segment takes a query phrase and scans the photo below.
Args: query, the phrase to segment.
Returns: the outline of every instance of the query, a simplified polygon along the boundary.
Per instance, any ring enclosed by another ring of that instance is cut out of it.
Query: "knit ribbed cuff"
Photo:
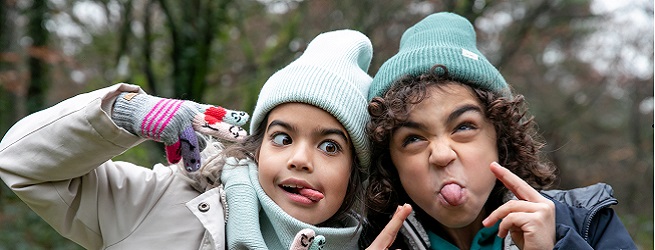
[[[138,112],[146,109],[147,95],[130,92],[122,92],[116,99],[113,107],[113,111],[111,115],[112,120],[120,127],[123,128],[133,134],[140,136],[138,132],[138,126],[141,122],[139,117],[136,117],[142,112]]]

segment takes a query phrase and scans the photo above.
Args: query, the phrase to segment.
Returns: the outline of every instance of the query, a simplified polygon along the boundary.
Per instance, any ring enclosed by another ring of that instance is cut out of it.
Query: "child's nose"
[[[313,172],[314,167],[313,167],[311,159],[313,151],[312,147],[308,145],[304,145],[301,143],[297,143],[296,146],[292,149],[293,151],[289,159],[288,164],[288,169],[302,171]]]
[[[445,167],[455,160],[457,156],[453,149],[451,143],[447,140],[441,139],[439,140],[434,140],[430,142],[431,149],[429,159],[429,163],[438,167]]]

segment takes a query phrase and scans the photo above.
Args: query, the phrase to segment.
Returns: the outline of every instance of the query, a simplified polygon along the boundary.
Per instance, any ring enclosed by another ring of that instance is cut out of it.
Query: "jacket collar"
[[[185,204],[188,209],[194,214],[203,225],[206,230],[206,233],[201,244],[201,249],[225,249],[225,215],[221,197],[224,193],[221,186],[208,190]]]

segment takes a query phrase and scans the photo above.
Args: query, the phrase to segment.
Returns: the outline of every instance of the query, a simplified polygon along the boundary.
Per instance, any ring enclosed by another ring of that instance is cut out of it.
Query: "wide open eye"
[[[324,141],[319,145],[319,149],[329,154],[334,155],[340,152],[341,150],[341,148],[339,144],[333,141]]]
[[[286,134],[282,133],[278,133],[278,134],[273,135],[272,142],[278,145],[288,145],[292,143],[292,140],[290,136]]]

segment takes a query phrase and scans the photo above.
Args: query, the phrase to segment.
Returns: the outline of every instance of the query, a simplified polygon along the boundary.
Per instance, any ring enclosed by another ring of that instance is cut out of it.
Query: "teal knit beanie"
[[[367,108],[368,103],[366,98],[372,79],[367,73],[372,57],[372,46],[370,40],[362,33],[352,30],[339,30],[320,34],[310,42],[302,55],[290,64],[273,74],[262,87],[251,121],[250,128],[252,134],[270,110],[281,104],[295,102],[305,103],[319,107],[331,114],[342,124],[349,134],[361,167],[365,168],[369,167],[370,155],[369,143],[365,131],[365,126],[369,119]]]
[[[384,63],[380,68],[374,78],[368,96],[368,101],[377,96],[382,96],[390,88],[392,84],[400,78],[408,75],[415,76],[428,72],[436,64],[444,65],[447,69],[450,77],[457,81],[479,88],[499,93],[504,96],[511,96],[508,85],[500,73],[485,57],[476,47],[476,33],[471,23],[463,17],[453,13],[442,12],[430,15],[405,31],[401,38],[399,52]]]

